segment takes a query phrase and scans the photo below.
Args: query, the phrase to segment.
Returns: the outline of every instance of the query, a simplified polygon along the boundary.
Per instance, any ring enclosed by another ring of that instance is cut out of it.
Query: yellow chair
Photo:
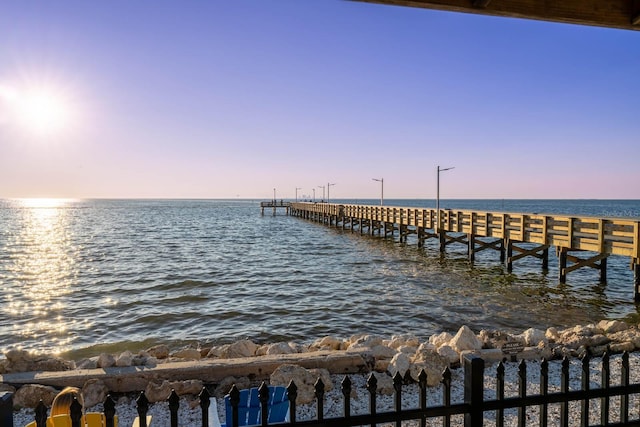
[[[106,427],[106,418],[104,414],[99,412],[91,412],[84,415],[84,423],[85,427]],[[114,417],[114,427],[118,427],[118,418],[116,414]]]
[[[70,415],[64,414],[59,414],[61,415],[56,415],[47,419],[47,427],[72,427],[71,419]]]
[[[86,413],[83,417],[82,425],[85,427],[106,427],[106,419],[103,413],[99,413]],[[71,427],[72,425],[70,415],[62,414],[47,418],[47,427]],[[114,427],[118,427],[118,418],[116,414],[114,417]],[[37,425],[35,421],[26,425],[25,427],[36,427]]]
[[[104,414],[96,412],[92,413],[86,413],[84,417],[85,427],[106,427],[106,423],[105,419]],[[114,422],[115,425],[115,419]]]

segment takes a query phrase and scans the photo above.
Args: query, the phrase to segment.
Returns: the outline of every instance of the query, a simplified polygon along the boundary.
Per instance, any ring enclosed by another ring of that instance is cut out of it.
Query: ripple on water
[[[40,351],[70,350],[80,354],[109,350],[145,348],[162,341],[174,345],[230,342],[243,337],[263,342],[294,340],[308,342],[325,335],[348,336],[359,333],[393,334],[410,333],[423,338],[441,331],[455,332],[462,324],[484,329],[504,329],[519,332],[527,328],[589,323],[606,317],[638,319],[638,313],[633,301],[632,275],[626,258],[609,258],[609,284],[601,285],[590,268],[571,273],[568,285],[557,284],[557,262],[552,254],[548,273],[541,270],[538,259],[519,260],[510,274],[499,264],[497,251],[480,251],[473,266],[466,260],[466,247],[451,245],[443,257],[432,239],[420,250],[410,236],[408,244],[332,228],[284,215],[260,217],[256,201],[99,201],[79,201],[44,211],[31,211],[0,200],[0,275],[4,292],[0,296],[0,351],[15,345]],[[558,201],[548,201],[548,206],[537,206],[536,211],[550,211]],[[620,204],[621,209],[638,213],[637,205]],[[615,202],[606,207],[615,212]],[[580,203],[576,208],[589,209]]]

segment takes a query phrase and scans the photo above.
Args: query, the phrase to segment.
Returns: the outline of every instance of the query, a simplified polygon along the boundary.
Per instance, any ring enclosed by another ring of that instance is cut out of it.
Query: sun
[[[18,120],[25,126],[31,126],[36,133],[47,133],[56,132],[64,128],[68,123],[68,118],[69,114],[68,107],[65,103],[63,98],[50,90],[33,90],[24,94],[21,98],[17,106]]]
[[[0,86],[0,101],[4,101],[12,123],[20,129],[36,136],[52,136],[67,130],[72,123],[73,111],[71,99],[63,90],[52,85],[27,85],[22,87],[16,86]]]

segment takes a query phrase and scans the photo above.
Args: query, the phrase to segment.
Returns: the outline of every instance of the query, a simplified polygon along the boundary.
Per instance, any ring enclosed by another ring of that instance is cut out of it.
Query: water
[[[442,257],[432,242],[420,250],[411,236],[407,244],[337,229],[282,214],[260,216],[259,200],[0,200],[0,352],[15,348],[79,357],[129,349],[133,351],[163,342],[175,347],[191,344],[220,344],[246,337],[259,343],[289,340],[306,343],[326,335],[346,337],[359,333],[373,333],[388,337],[394,334],[413,334],[424,339],[441,331],[454,332],[465,323],[477,331],[483,328],[519,332],[530,327],[569,326],[615,317],[635,322],[639,313],[633,301],[633,277],[627,257],[609,257],[608,284],[599,284],[597,271],[584,268],[569,274],[567,285],[558,284],[556,258],[551,254],[549,272],[543,272],[537,258],[518,260],[510,274],[500,265],[497,251],[479,251],[474,265],[468,264],[464,245],[451,245]],[[441,200],[442,208],[609,216],[640,217],[640,201],[540,200]],[[388,200],[386,205],[435,207],[434,201]],[[358,200],[364,204],[378,204],[377,200]]]

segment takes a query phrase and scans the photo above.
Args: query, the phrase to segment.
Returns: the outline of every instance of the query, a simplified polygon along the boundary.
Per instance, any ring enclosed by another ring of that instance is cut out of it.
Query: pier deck
[[[261,215],[264,215],[264,209],[267,208],[272,208],[273,210],[273,215],[275,215],[278,208],[284,208],[287,215],[289,214],[289,210],[291,206],[291,202],[286,202],[282,200],[272,200],[270,201],[264,201],[260,203],[261,211]]]
[[[453,243],[462,243],[468,246],[469,261],[473,261],[476,252],[490,248],[500,250],[500,257],[510,272],[513,262],[526,256],[533,256],[542,259],[543,268],[547,268],[549,247],[554,246],[559,259],[559,281],[565,283],[568,272],[584,267],[599,269],[601,281],[606,281],[606,260],[609,255],[630,256],[634,276],[636,301],[640,301],[640,218],[613,218],[530,213],[514,213],[440,209],[439,222],[437,209],[343,204],[293,202],[290,209],[292,215],[370,234],[394,234],[397,230],[401,241],[406,241],[408,235],[416,234],[419,247],[429,238],[439,239],[439,250],[445,251],[446,246]],[[578,253],[587,257],[577,257]]]

